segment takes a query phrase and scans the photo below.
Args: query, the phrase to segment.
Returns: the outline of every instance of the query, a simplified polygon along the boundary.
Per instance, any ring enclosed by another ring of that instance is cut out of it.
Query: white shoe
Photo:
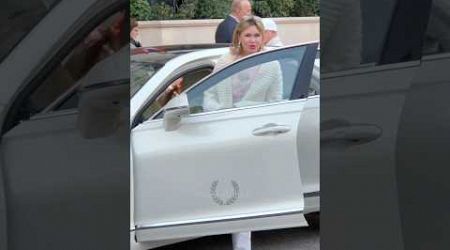
[[[233,233],[232,236],[233,250],[251,250],[251,232],[241,232],[237,233]]]

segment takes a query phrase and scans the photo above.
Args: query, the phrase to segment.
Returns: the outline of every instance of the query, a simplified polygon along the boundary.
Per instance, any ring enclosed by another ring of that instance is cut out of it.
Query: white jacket
[[[282,87],[283,83],[281,69],[279,63],[276,61],[271,61],[245,70],[228,77],[206,91],[205,90],[204,96],[203,109],[206,111],[210,111],[236,107],[241,107],[266,103],[280,101],[282,98]],[[235,83],[250,84],[248,89],[240,100],[234,103],[233,100],[233,81]],[[214,72],[234,61],[235,56],[228,54],[219,59],[214,70]]]
[[[270,40],[266,45],[267,46],[278,47],[282,47],[283,45],[283,44],[280,38],[278,37],[280,36],[276,36]]]

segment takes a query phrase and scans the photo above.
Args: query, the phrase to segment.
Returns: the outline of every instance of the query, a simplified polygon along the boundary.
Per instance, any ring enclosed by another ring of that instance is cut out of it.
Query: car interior
[[[208,75],[212,73],[213,69],[212,65],[204,65],[204,66],[197,68],[186,73],[182,75],[183,79],[183,84],[182,91],[184,91],[189,88],[194,84],[202,79]],[[141,117],[142,117],[142,121],[148,120],[151,117],[162,108],[159,103],[155,100],[151,104],[148,108],[146,108]],[[165,85],[168,86],[174,81],[179,78],[179,76],[175,76],[173,80],[170,81]],[[163,112],[161,112],[153,119],[161,119],[163,115]]]
[[[92,29],[89,33],[79,39],[67,53],[56,59],[47,65],[50,71],[43,74],[36,77],[26,90],[21,93],[22,97],[17,98],[17,102],[11,112],[14,113],[8,117],[8,126],[5,126],[5,130],[13,127],[21,121],[29,119],[35,115],[44,112],[57,111],[67,109],[77,109],[78,97],[74,88],[85,75],[97,64],[115,53],[128,43],[128,39],[126,31],[125,13],[122,11],[118,11]],[[57,105],[53,105],[56,100],[60,103]],[[56,107],[53,109],[48,109],[49,106]],[[63,96],[65,100],[59,101]]]

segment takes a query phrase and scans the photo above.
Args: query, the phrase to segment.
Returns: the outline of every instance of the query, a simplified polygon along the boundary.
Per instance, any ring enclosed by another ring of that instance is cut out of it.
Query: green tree
[[[225,0],[227,1],[219,0],[197,0],[196,12],[195,13],[195,18],[201,19],[210,18],[223,18],[227,16],[230,10],[229,11],[231,0]]]
[[[195,14],[198,2],[198,0],[183,0],[179,6],[177,6],[177,11],[175,15],[176,19],[195,19]]]
[[[149,15],[147,19],[150,20],[164,20],[173,19],[175,16],[173,12],[173,8],[170,6],[164,3],[156,3],[158,4],[151,5]]]
[[[291,16],[320,16],[319,0],[296,0],[293,9],[291,13]]]
[[[230,10],[231,0],[177,0],[175,6],[171,6],[167,4],[162,0],[155,4],[149,5],[147,0],[131,0],[131,16],[135,17],[139,20],[154,20],[177,19],[203,19],[224,18],[229,14]],[[310,16],[319,15],[319,0],[252,0],[254,13],[261,17],[278,17],[301,16]]]
[[[268,1],[264,0],[261,1],[254,1],[253,6],[253,11],[255,15],[262,17],[270,17],[272,16],[270,4],[269,6]]]
[[[291,12],[294,6],[295,2],[295,0],[261,0],[267,2],[267,4],[270,8],[270,14],[267,16],[262,16],[265,17],[286,17],[290,16],[290,12]]]
[[[130,3],[130,15],[138,20],[146,20],[149,18],[150,12],[150,7],[147,1],[148,0],[131,0]]]

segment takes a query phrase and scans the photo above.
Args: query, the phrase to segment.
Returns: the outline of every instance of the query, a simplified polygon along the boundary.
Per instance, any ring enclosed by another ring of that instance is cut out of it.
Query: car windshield
[[[0,21],[2,24],[0,27],[0,45],[0,62],[4,60],[12,50],[45,16],[60,0],[43,0],[21,1],[5,0],[7,1],[2,1],[2,5],[0,9]]]

